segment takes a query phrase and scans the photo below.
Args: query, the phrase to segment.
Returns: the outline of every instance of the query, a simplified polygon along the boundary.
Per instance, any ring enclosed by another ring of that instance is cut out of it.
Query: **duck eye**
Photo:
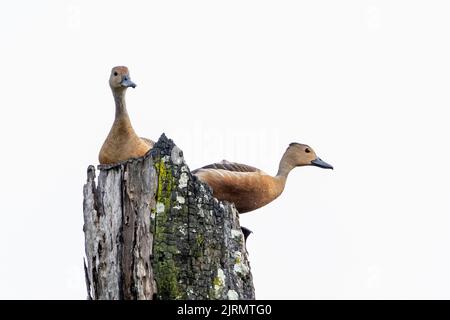
[[[119,74],[116,72],[114,72],[114,76],[117,76]]]
[[[306,153],[310,153],[311,152],[309,148],[306,148],[305,151]]]

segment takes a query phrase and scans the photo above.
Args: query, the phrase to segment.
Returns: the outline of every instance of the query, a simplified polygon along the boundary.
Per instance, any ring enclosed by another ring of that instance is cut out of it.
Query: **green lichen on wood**
[[[172,178],[170,167],[168,171],[164,161],[165,160],[161,159],[154,164],[158,174],[158,185],[156,199],[156,205],[155,228],[155,246],[154,251],[158,251],[157,243],[164,242],[164,235],[167,231],[166,228],[168,216],[168,211],[170,208],[171,203],[170,194],[173,182],[173,176]]]
[[[222,297],[225,286],[226,277],[222,269],[218,267],[217,274],[213,279],[213,286],[210,291],[210,296],[216,298],[214,299],[219,299]]]
[[[196,237],[196,241],[198,246],[202,247],[204,243],[205,240],[203,235],[202,234],[198,234]]]
[[[158,174],[158,185],[156,197],[156,209],[153,253],[154,255],[155,280],[157,284],[157,294],[159,299],[178,299],[182,298],[182,290],[180,290],[178,281],[179,275],[179,271],[173,259],[173,255],[177,255],[178,251],[175,245],[171,245],[168,236],[174,233],[174,225],[168,222],[172,203],[171,196],[172,190],[176,182],[173,176],[171,167],[166,165],[165,159],[160,159],[154,163]]]
[[[157,201],[162,202],[165,206],[165,210],[169,210],[167,209],[170,208],[171,200],[171,193],[174,183],[174,179],[172,173],[172,171],[170,167],[167,168],[164,160],[160,159],[158,163],[155,165],[158,173],[158,184]]]
[[[155,271],[156,277],[157,286],[158,294],[159,299],[181,299],[182,297],[178,283],[178,278],[179,274],[174,262],[172,259],[166,259],[157,263]]]
[[[195,238],[195,242],[191,244],[191,256],[197,258],[199,258],[203,256],[204,254],[204,244],[205,240],[203,235],[201,234],[197,234]]]
[[[217,287],[219,287],[223,286],[223,284],[222,280],[218,277],[216,276],[213,281],[213,285]]]

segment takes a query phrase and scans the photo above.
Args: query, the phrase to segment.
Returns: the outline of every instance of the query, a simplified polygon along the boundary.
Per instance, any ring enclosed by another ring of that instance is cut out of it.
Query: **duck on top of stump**
[[[224,160],[219,163],[215,163],[192,171],[200,180],[206,183],[212,188],[213,194],[218,200],[223,200],[234,203],[239,213],[243,213],[255,210],[266,205],[274,200],[283,192],[288,175],[294,167],[311,165],[326,169],[334,169],[331,165],[325,162],[318,157],[311,147],[307,145],[298,143],[291,143],[285,152],[279,164],[279,169],[276,176],[272,176],[259,169],[243,164],[231,162]]]
[[[131,81],[128,68],[124,66],[117,66],[112,69],[109,82],[113,95],[115,103],[115,118],[113,124],[107,137],[103,144],[99,154],[99,160],[100,164],[111,164],[127,160],[128,159],[141,157],[147,153],[153,147],[154,142],[146,138],[142,138],[137,135],[133,128],[127,111],[125,98],[126,92],[129,87],[135,88],[136,84]]]

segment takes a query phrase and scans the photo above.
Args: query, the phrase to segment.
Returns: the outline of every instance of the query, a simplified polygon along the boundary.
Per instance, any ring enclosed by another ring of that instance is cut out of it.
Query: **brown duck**
[[[334,169],[331,165],[318,158],[312,148],[306,145],[297,143],[291,143],[285,152],[280,162],[278,172],[276,176],[271,176],[259,169],[243,164],[229,162],[224,160],[220,163],[211,164],[193,171],[193,174],[212,188],[214,197],[218,199],[234,203],[239,213],[243,213],[255,210],[269,203],[274,200],[283,192],[288,175],[294,167],[310,165],[328,169]]]
[[[153,146],[154,142],[148,139],[139,137],[135,132],[132,126],[126,107],[125,98],[126,90],[130,87],[135,88],[136,84],[131,81],[128,68],[123,66],[117,66],[112,69],[109,82],[114,97],[115,105],[115,119],[111,129],[99,153],[99,160],[100,164],[111,164],[123,161],[132,158],[140,157],[146,154]]]

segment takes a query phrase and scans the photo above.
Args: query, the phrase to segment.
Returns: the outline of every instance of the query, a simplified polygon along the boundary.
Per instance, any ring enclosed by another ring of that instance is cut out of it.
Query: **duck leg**
[[[252,232],[252,231],[245,227],[242,227],[241,225],[241,230],[244,236],[244,241],[245,243],[248,237]]]

